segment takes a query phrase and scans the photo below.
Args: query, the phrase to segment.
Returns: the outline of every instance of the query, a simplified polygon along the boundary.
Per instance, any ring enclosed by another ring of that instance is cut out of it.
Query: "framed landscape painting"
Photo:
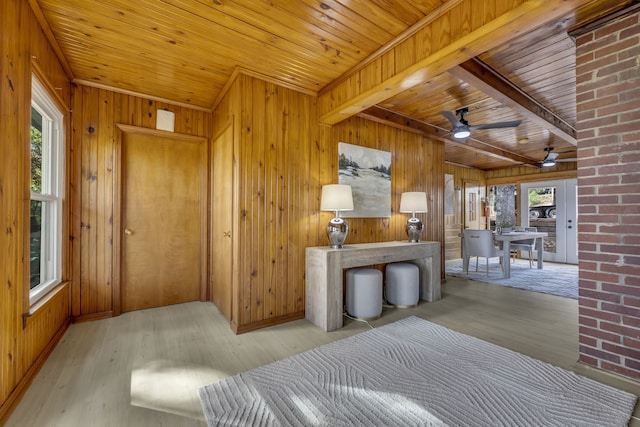
[[[339,158],[339,184],[350,184],[352,188],[354,211],[343,211],[339,214],[343,217],[361,218],[372,217],[391,217],[391,153],[384,151],[340,142],[338,146]]]

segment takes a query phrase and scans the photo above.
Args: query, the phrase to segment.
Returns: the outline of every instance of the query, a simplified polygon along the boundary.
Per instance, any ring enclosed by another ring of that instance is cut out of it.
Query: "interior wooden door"
[[[121,306],[123,312],[168,305],[201,299],[204,283],[206,264],[202,262],[206,251],[206,198],[206,144],[200,139],[186,139],[166,136],[163,132],[138,133],[124,132],[121,149],[122,191],[121,280],[120,286]]]
[[[212,272],[211,283],[211,297],[212,301],[224,315],[227,319],[231,320],[232,295],[233,279],[232,271],[233,263],[233,226],[232,222],[234,207],[234,179],[233,172],[234,168],[233,155],[233,128],[230,124],[213,142],[213,160],[212,185],[213,193],[211,207],[212,216],[211,259]]]

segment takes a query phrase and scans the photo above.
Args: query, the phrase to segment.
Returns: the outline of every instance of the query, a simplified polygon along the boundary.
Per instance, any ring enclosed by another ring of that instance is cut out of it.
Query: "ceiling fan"
[[[464,114],[468,113],[468,108],[461,108],[455,111],[455,115],[449,111],[441,111],[440,114],[441,114],[450,121],[453,127],[450,133],[456,138],[465,138],[469,136],[472,130],[516,127],[521,124],[521,120],[504,122],[493,123],[477,125],[471,125],[464,119]],[[461,118],[458,120],[457,115]]]
[[[553,153],[553,147],[548,147],[543,150],[547,153],[544,159],[540,163],[542,167],[549,167],[554,166],[558,162],[574,162],[578,160],[575,158],[557,159],[559,153]]]

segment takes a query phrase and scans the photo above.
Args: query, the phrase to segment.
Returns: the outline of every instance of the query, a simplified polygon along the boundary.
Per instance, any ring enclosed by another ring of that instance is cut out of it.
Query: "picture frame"
[[[339,214],[343,217],[362,218],[383,218],[391,216],[391,153],[386,151],[351,144],[340,141],[338,145],[339,161],[339,183],[351,185],[354,205],[354,211],[343,211]]]

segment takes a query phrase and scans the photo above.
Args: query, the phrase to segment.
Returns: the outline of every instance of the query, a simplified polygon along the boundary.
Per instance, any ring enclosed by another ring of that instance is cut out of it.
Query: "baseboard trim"
[[[109,318],[114,317],[113,311],[102,311],[104,312],[93,313],[84,315],[76,316],[72,316],[71,323],[80,323],[90,321],[105,319]]]
[[[295,320],[303,319],[305,316],[305,311],[294,313],[287,315],[266,319],[259,321],[254,322],[247,324],[239,325],[233,321],[231,323],[231,327],[232,331],[236,334],[240,334],[284,323]]]
[[[5,425],[12,413],[15,409],[30,385],[54,349],[60,341],[69,327],[71,322],[67,321],[61,326],[31,366],[25,373],[20,381],[8,396],[4,403],[0,407],[0,425]]]

